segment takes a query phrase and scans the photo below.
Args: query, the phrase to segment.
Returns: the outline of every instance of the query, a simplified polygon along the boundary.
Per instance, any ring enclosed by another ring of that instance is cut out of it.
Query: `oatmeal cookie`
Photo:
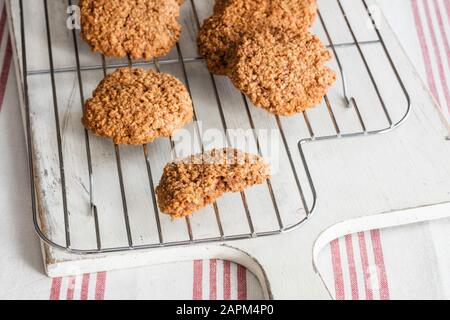
[[[331,54],[322,43],[319,38],[305,31],[301,33],[293,34],[288,32],[274,35],[270,32],[264,32],[244,39],[237,49],[233,60],[230,64],[229,76],[235,86],[247,96],[257,106],[262,107],[270,112],[278,115],[289,116],[319,104],[329,88],[334,82],[336,78],[335,72],[324,65],[331,59]]]
[[[231,1],[232,0],[216,0],[214,6],[214,14],[218,14],[222,12],[228,5]]]
[[[170,75],[149,70],[125,68],[120,68],[109,75],[101,82],[94,92],[92,97],[86,101],[82,121],[85,127],[98,135],[110,138],[117,144],[128,144],[137,145],[151,142],[161,136],[168,137],[193,119],[193,108],[189,93],[183,84],[177,79]]]
[[[133,59],[142,59],[150,60],[156,57],[166,55],[180,38],[181,27],[178,21],[181,0],[81,0],[80,4],[81,14],[82,37],[89,43],[94,52],[101,52],[107,56],[122,57],[129,56]]]
[[[273,29],[273,32],[283,32],[286,30],[304,30],[313,24],[317,11],[316,0],[220,0],[215,7],[215,14],[206,20],[198,34],[199,53],[204,57],[211,72],[220,75],[226,75],[228,67],[228,61],[236,46],[245,35],[252,35],[258,32],[262,29]]]
[[[187,216],[213,202],[227,192],[239,192],[251,186],[265,182],[270,176],[270,167],[262,157],[244,152],[236,149],[226,148],[224,149],[214,149],[204,153],[177,160],[166,165],[159,185],[156,189],[159,207],[161,211],[175,218]]]

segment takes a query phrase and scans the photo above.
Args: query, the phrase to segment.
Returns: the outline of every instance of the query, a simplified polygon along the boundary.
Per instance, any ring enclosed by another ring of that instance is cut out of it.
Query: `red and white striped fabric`
[[[257,280],[252,274],[247,275],[248,271],[243,267],[230,262],[212,259],[208,261],[194,261],[193,296],[193,300],[246,300],[248,297],[248,292],[253,292],[261,289]],[[254,286],[254,289],[248,286]]]
[[[386,300],[390,298],[389,291],[389,287],[381,242],[381,234],[380,230],[373,230],[369,232],[361,232],[357,234],[348,235],[343,238],[334,240],[330,245],[332,267],[333,271],[335,294],[336,299],[349,299],[358,300],[362,299],[371,300],[377,299]]]
[[[119,299],[263,299],[262,290],[255,276],[241,266],[225,261],[197,261],[111,272],[104,272],[73,277],[50,279],[44,277],[38,242],[33,232],[30,216],[30,204],[24,190],[28,190],[26,155],[14,74],[11,70],[12,48],[6,24],[6,11],[1,0],[0,31],[0,144],[4,152],[0,153],[1,176],[0,181],[0,255],[2,259],[0,270],[0,298],[13,299],[90,300]],[[441,221],[383,230],[374,230],[346,236],[335,240],[323,251],[319,259],[319,269],[336,299],[386,299],[450,297],[450,278],[447,274],[450,267],[450,249],[445,246],[449,239],[448,231],[450,220]],[[377,0],[411,59],[446,115],[450,116],[450,0]],[[430,266],[442,272],[429,271]]]
[[[90,300],[119,299],[123,298],[134,299],[162,298],[204,300],[232,300],[263,299],[262,291],[259,283],[254,275],[250,273],[243,267],[227,261],[217,260],[197,260],[192,262],[176,264],[172,266],[143,268],[135,270],[126,270],[107,273],[85,274],[81,276],[58,278],[51,280],[50,295],[50,300]],[[158,279],[154,279],[155,275],[162,276]]]

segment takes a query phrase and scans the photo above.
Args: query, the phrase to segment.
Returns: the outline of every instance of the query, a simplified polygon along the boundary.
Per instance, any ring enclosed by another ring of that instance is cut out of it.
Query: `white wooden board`
[[[49,277],[200,258],[228,259],[243,264],[260,278],[268,298],[330,298],[314,267],[314,260],[319,250],[333,238],[352,232],[450,216],[450,168],[447,164],[450,158],[449,127],[387,25],[383,23],[382,36],[411,98],[412,110],[405,124],[387,134],[350,139],[315,141],[302,145],[317,193],[314,215],[295,231],[269,237],[97,255],[80,255],[70,254],[43,244],[46,269]],[[89,206],[89,182],[85,134],[80,122],[82,104],[102,78],[101,57],[92,53],[76,32],[80,56],[82,91],[79,85],[73,34],[66,26],[68,1],[48,0],[49,23],[55,73],[55,91],[52,90],[44,6],[44,0],[23,0],[28,76],[23,78],[20,1],[11,1],[9,10],[14,38],[16,60],[20,89],[27,83],[30,113],[37,198],[41,228],[47,237],[58,244],[65,245],[66,237],[55,116],[55,105],[58,111],[69,218],[71,246],[77,249],[96,248],[95,221]],[[360,132],[361,126],[354,108],[344,106],[341,80],[329,91],[330,110],[324,102],[304,115],[278,119],[251,105],[247,110],[244,98],[225,77],[211,77],[202,61],[197,60],[195,41],[197,25],[191,2],[186,0],[182,10],[183,33],[180,42],[181,52],[186,61],[186,80],[181,64],[161,62],[161,69],[176,76],[189,85],[198,119],[202,121],[203,132],[224,132],[224,124],[231,129],[265,129],[273,133],[279,143],[274,158],[263,147],[261,151],[272,162],[274,174],[270,185],[255,186],[245,192],[245,204],[241,194],[228,194],[216,203],[225,236],[250,234],[247,213],[252,217],[255,232],[277,230],[276,208],[286,227],[302,221],[306,213],[300,195],[299,184],[303,190],[307,207],[311,208],[314,197],[298,147],[298,142],[305,138],[336,135],[336,127],[330,116],[331,110],[342,134]],[[147,161],[142,147],[119,147],[124,188],[132,239],[127,238],[123,205],[114,146],[107,140],[90,135],[94,184],[94,201],[97,206],[102,248],[123,247],[158,243],[157,216],[161,221],[163,242],[188,241],[190,236],[184,219],[173,221],[157,212],[150,187],[157,185],[164,165],[172,158],[169,139],[160,139],[148,146]],[[367,129],[378,130],[389,125],[372,80],[376,83],[394,124],[407,113],[408,104],[380,43],[360,45],[374,78],[368,74],[360,53],[355,46],[339,46],[336,50],[346,74],[349,95],[355,98]],[[354,40],[336,1],[319,0],[319,8],[334,44],[350,43]],[[357,41],[368,42],[379,39],[373,29],[367,27],[370,21],[362,1],[341,0]],[[204,239],[220,236],[213,205],[192,216],[190,221],[193,239]],[[195,0],[201,21],[210,14],[212,1]],[[319,19],[312,29],[329,45],[326,33]],[[226,141],[212,143],[205,137],[202,145],[206,148],[226,146]],[[127,64],[126,60],[107,59],[110,73],[119,64]],[[174,139],[177,154],[182,154],[183,146],[176,135]],[[179,58],[176,48],[161,61]],[[257,151],[256,142],[251,134],[248,143]],[[264,135],[257,131],[259,142],[264,146]],[[197,129],[193,123],[186,130],[192,133]],[[194,141],[195,150],[200,151],[200,141]],[[335,59],[330,65],[338,70]],[[277,206],[271,199],[272,190]]]

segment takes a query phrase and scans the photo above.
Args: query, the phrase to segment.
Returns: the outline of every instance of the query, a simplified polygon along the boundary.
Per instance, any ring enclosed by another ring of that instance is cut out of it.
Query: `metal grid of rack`
[[[73,246],[71,240],[70,213],[68,209],[62,132],[58,109],[57,89],[55,75],[59,73],[76,72],[81,102],[85,102],[84,85],[82,72],[90,70],[101,70],[105,76],[108,70],[124,66],[144,67],[149,66],[159,71],[162,65],[179,65],[183,79],[190,93],[191,89],[187,65],[194,62],[202,63],[202,58],[198,57],[185,58],[179,43],[176,47],[177,58],[156,60],[146,62],[129,60],[125,63],[108,64],[104,56],[101,65],[83,66],[80,61],[79,49],[80,39],[76,30],[72,30],[72,34],[76,67],[55,68],[54,63],[52,37],[48,0],[42,0],[45,16],[49,65],[48,69],[28,71],[27,66],[27,35],[25,31],[25,20],[23,14],[23,1],[20,0],[21,16],[22,55],[25,110],[30,172],[33,214],[36,230],[41,239],[50,246],[75,254],[91,254],[186,245],[246,239],[276,235],[297,229],[307,221],[315,211],[317,198],[314,182],[304,150],[304,145],[311,142],[374,135],[388,132],[404,122],[410,112],[410,99],[368,5],[365,0],[360,0],[377,36],[376,40],[358,41],[354,28],[348,18],[341,0],[336,0],[341,14],[345,22],[345,27],[350,33],[353,41],[344,43],[334,43],[329,28],[319,8],[318,21],[325,32],[329,48],[333,51],[341,82],[341,97],[344,101],[345,108],[354,109],[360,128],[357,132],[343,133],[336,119],[333,102],[329,96],[325,96],[324,102],[335,131],[333,135],[319,135],[315,133],[307,112],[302,113],[310,135],[298,141],[298,150],[306,179],[302,179],[297,172],[295,160],[292,154],[293,150],[288,147],[288,135],[283,129],[283,123],[279,116],[274,116],[291,168],[284,168],[292,171],[305,215],[294,223],[285,223],[279,209],[279,203],[270,179],[266,185],[276,217],[277,225],[275,229],[267,231],[257,231],[254,226],[254,217],[249,210],[248,199],[245,192],[240,193],[240,199],[245,210],[246,221],[240,222],[248,225],[249,232],[230,235],[223,228],[219,207],[216,203],[212,206],[219,234],[215,237],[198,238],[194,236],[190,217],[184,218],[189,239],[182,241],[167,241],[162,226],[154,192],[150,193],[154,209],[153,215],[157,228],[157,243],[134,244],[130,222],[130,213],[124,180],[123,160],[119,146],[114,145],[114,152],[123,210],[123,221],[126,230],[127,240],[122,246],[106,247],[101,242],[101,224],[94,194],[102,191],[97,189],[95,172],[92,161],[91,136],[88,130],[84,132],[86,158],[89,176],[89,194],[90,208],[95,226],[96,248],[80,249]],[[55,121],[60,181],[60,188],[63,212],[53,213],[63,215],[64,219],[65,243],[57,243],[42,228],[37,197],[34,147],[32,133],[32,121],[28,91],[28,80],[30,76],[48,74],[50,78],[53,98],[53,109]],[[347,75],[341,62],[338,49],[351,47],[356,49],[364,65],[364,70],[360,70],[368,75],[381,107],[379,111],[384,114],[388,125],[375,129],[369,129],[360,110],[359,102],[349,92],[347,85]],[[384,99],[380,88],[376,81],[363,49],[366,46],[377,46],[381,47],[394,74],[407,104],[404,114],[395,122]],[[209,74],[213,89],[213,93],[220,113],[221,130],[226,131],[228,126],[215,76]],[[149,159],[149,145],[142,145],[141,155],[145,160],[149,189],[154,191],[154,169]],[[249,102],[242,96],[251,129],[256,129]],[[197,30],[201,24],[195,1],[191,0],[188,4],[191,7]],[[311,191],[312,200],[309,204],[305,194],[305,187]],[[169,138],[172,151],[172,157],[176,157],[175,142]],[[254,135],[258,151],[261,153],[257,135]],[[200,131],[198,127],[193,129],[198,136]],[[201,142],[199,147],[202,151],[204,147]],[[72,1],[68,0],[68,6],[72,5]],[[198,118],[194,113],[194,121]],[[135,179],[144,179],[142,176]]]

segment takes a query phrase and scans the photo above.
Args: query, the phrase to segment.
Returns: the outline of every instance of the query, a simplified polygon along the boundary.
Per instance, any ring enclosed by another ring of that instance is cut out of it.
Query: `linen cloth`
[[[3,1],[0,1],[0,147],[0,255],[2,259],[0,266],[0,299],[50,299],[54,300],[93,299],[263,299],[262,290],[255,276],[241,266],[225,261],[197,261],[171,264],[53,279],[49,279],[44,274],[39,242],[32,225],[26,152],[14,70],[11,65],[12,51]],[[319,262],[319,269],[336,299],[367,299],[450,298],[450,218],[437,221],[381,230],[374,230],[346,236],[335,240],[321,252]],[[450,118],[450,0],[378,0],[379,6],[374,8],[372,13],[376,15],[378,10],[383,11],[405,50],[444,112]]]

